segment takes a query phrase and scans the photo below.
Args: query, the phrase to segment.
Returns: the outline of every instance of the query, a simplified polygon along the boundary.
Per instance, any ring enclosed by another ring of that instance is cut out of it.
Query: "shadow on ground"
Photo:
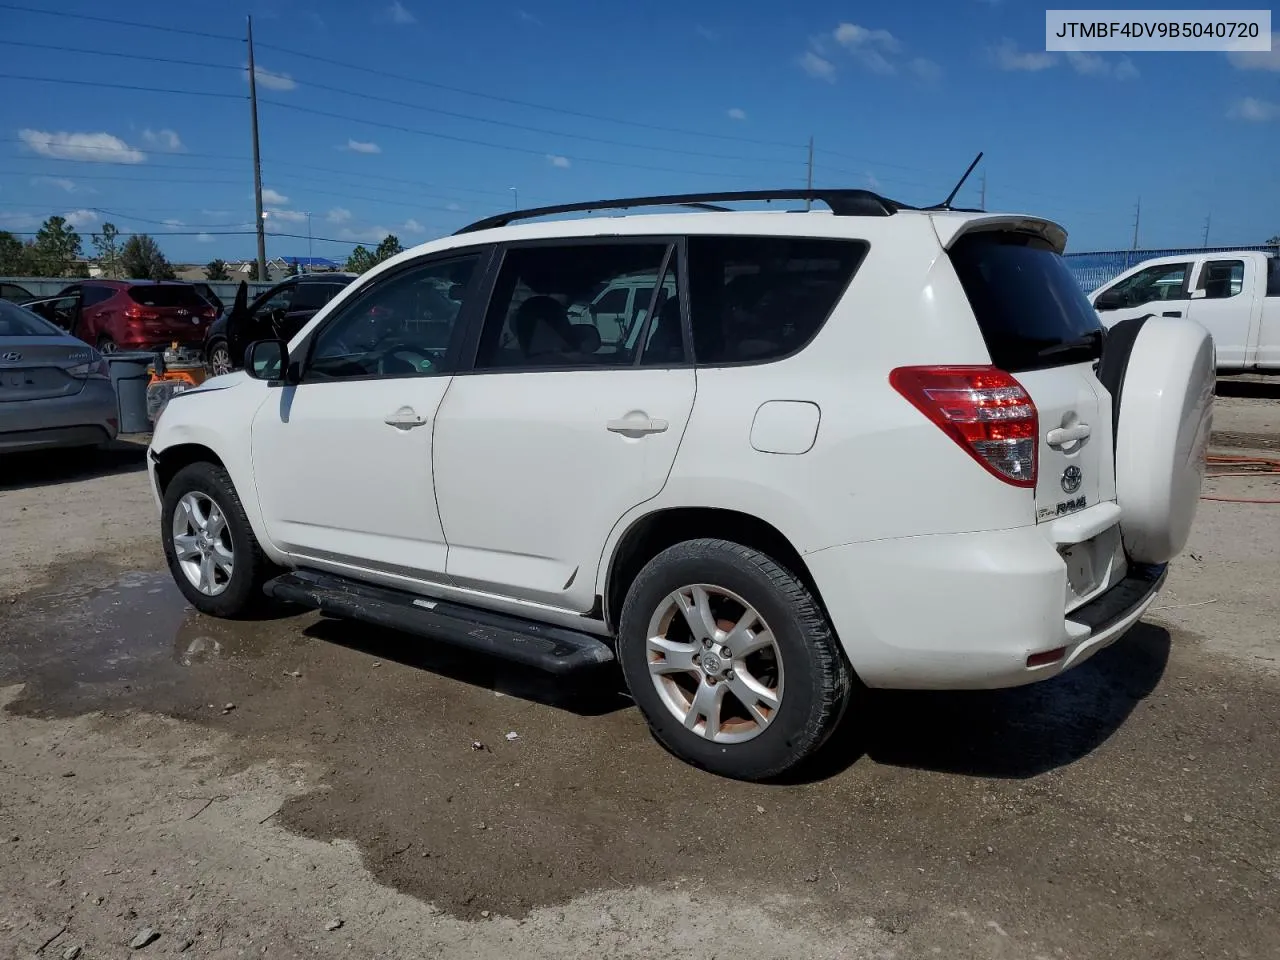
[[[83,448],[14,454],[5,457],[3,480],[0,480],[0,490],[30,488],[120,474],[141,472],[146,469],[146,445],[140,442],[116,441],[103,448]]]
[[[1096,750],[1122,726],[1135,707],[1153,691],[1167,668],[1171,643],[1167,630],[1142,623],[1120,641],[1078,667],[1054,679],[1023,687],[988,691],[862,691],[863,700],[852,707],[825,752],[801,777],[810,782],[834,776],[865,756],[882,764],[984,777],[1026,779],[1072,763]]]
[[[1265,399],[1280,399],[1280,375],[1264,379],[1234,379],[1230,377],[1220,377],[1217,381],[1215,393],[1219,396]]]

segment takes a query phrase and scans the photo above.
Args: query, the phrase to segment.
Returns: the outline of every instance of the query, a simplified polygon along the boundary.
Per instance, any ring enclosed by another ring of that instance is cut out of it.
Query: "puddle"
[[[29,687],[28,700],[77,709],[92,708],[137,687],[179,683],[194,670],[216,663],[260,658],[270,651],[281,630],[273,630],[270,622],[231,621],[202,616],[189,605],[166,572],[130,572],[98,587],[61,587],[21,599],[0,624],[0,682],[25,682]],[[289,627],[294,642],[304,642],[296,625]]]

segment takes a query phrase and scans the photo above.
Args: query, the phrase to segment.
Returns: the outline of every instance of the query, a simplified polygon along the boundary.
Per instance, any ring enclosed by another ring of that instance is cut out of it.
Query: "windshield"
[[[63,331],[28,310],[0,299],[0,338],[66,336]]]
[[[1015,233],[983,232],[962,237],[949,252],[995,366],[1010,372],[1065,365],[1100,356],[1102,338],[1100,321],[1088,300],[1052,246],[1041,238]]]

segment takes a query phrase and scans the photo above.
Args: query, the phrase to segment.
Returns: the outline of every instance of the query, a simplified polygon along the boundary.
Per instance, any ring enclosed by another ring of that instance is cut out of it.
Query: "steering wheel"
[[[378,344],[373,352],[378,353],[377,370],[379,375],[387,376],[400,371],[388,370],[388,361],[394,359],[409,364],[420,372],[425,372],[433,367],[434,361],[430,353],[411,341],[398,338],[393,338]]]

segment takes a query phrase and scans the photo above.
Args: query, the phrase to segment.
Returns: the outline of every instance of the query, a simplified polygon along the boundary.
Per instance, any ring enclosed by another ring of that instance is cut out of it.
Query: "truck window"
[[[1280,257],[1272,257],[1267,260],[1268,268],[1268,276],[1266,292],[1266,297],[1280,297]]]
[[[1205,299],[1225,299],[1239,295],[1243,291],[1244,264],[1242,260],[1207,261],[1202,268],[1198,288],[1205,290]]]
[[[1133,307],[1150,302],[1185,298],[1184,290],[1190,267],[1190,262],[1156,265],[1142,270],[1111,288],[1108,292],[1120,295],[1124,306]]]

